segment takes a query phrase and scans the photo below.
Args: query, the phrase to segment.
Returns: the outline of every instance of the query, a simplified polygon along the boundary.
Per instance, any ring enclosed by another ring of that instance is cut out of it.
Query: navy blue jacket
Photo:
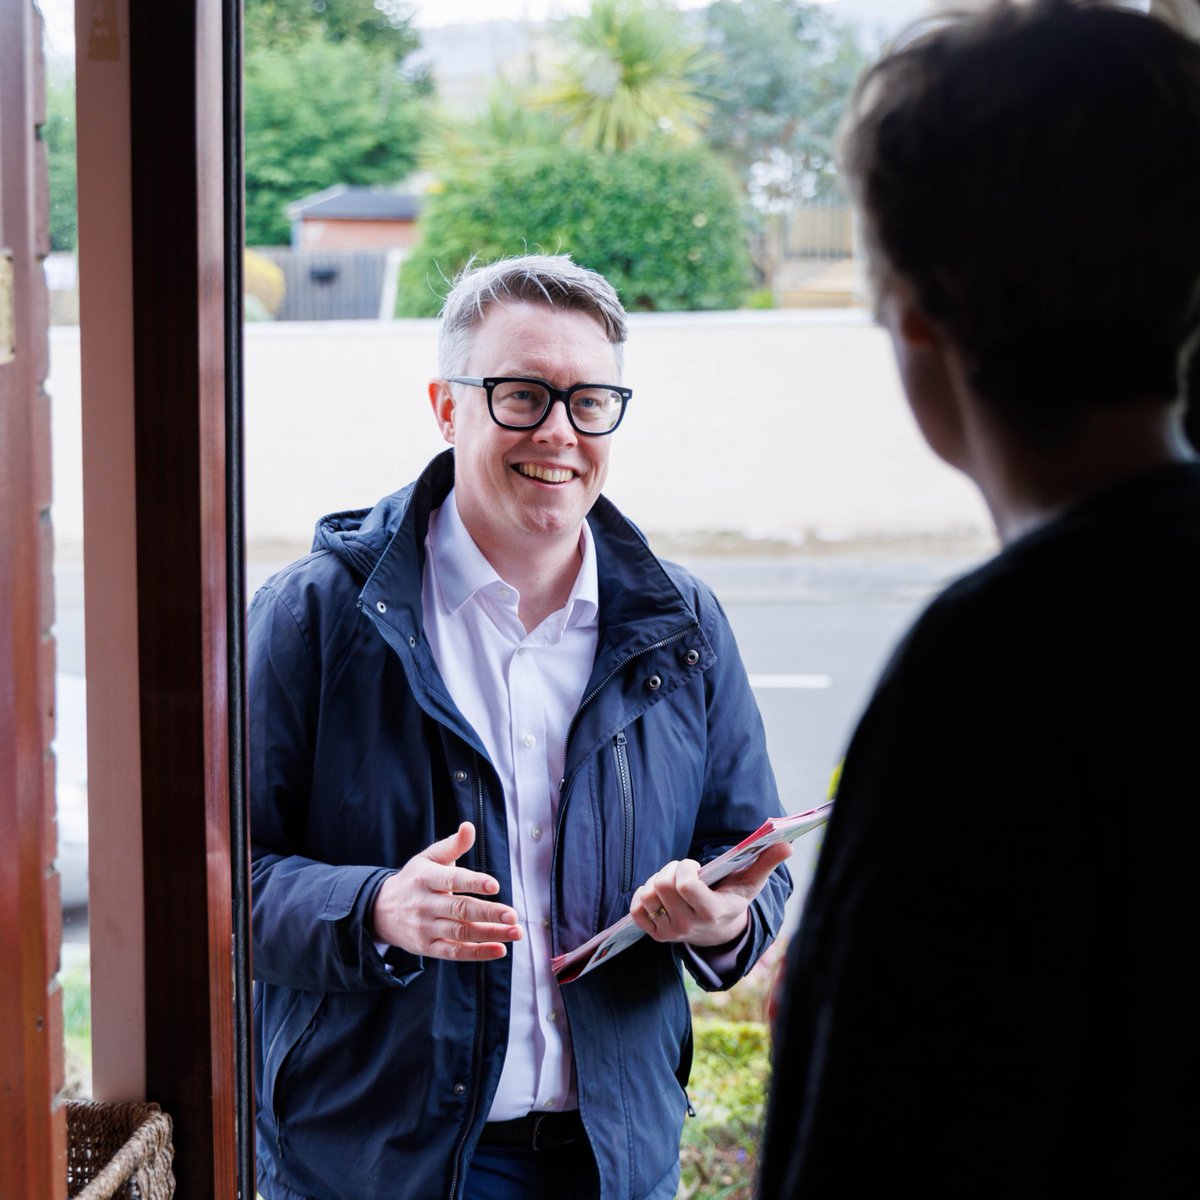
[[[506,1044],[511,960],[464,964],[375,950],[366,921],[381,883],[413,855],[471,819],[478,841],[462,865],[497,877],[501,902],[512,903],[504,796],[485,749],[446,691],[422,628],[421,586],[428,517],[453,485],[453,455],[438,456],[416,482],[367,511],[334,515],[319,523],[313,554],[275,575],[254,598],[249,619],[253,918],[260,1189],[265,1197],[313,1200],[455,1200],[497,1086]],[[589,516],[598,556],[600,627],[595,664],[568,739],[551,883],[554,951],[570,950],[628,912],[634,889],[668,860],[712,857],[780,810],[760,718],[726,618],[711,593],[682,569],[656,560],[635,528],[601,497]],[[691,1049],[690,1019],[678,949],[646,939],[562,992],[572,1034],[581,1115],[597,1160],[604,1200],[673,1195]],[[781,868],[751,907],[751,935],[737,972],[752,966],[778,930],[791,882]]]

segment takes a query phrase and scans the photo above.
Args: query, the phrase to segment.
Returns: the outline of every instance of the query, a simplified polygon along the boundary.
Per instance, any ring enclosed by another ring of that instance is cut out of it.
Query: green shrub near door
[[[484,262],[530,252],[569,253],[574,260],[601,273],[612,283],[629,311],[720,310],[740,307],[750,284],[750,267],[736,186],[727,169],[705,148],[681,146],[656,140],[621,153],[603,153],[572,145],[525,147],[447,175],[427,198],[420,224],[422,239],[401,269],[397,316],[424,317],[437,315],[449,283],[474,253]]]

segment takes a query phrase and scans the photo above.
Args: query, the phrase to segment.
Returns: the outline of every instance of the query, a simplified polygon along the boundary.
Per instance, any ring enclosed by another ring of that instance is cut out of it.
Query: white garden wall
[[[636,394],[616,436],[607,493],[651,535],[694,536],[725,534],[793,541],[979,532],[989,525],[974,488],[925,450],[901,396],[885,332],[854,311],[636,315],[632,318],[624,378]],[[430,321],[253,324],[247,328],[246,383],[248,533],[252,549],[306,546],[316,517],[329,510],[364,506],[409,480],[441,445],[425,390],[435,367],[436,324]],[[69,553],[82,539],[79,416],[79,337],[77,328],[55,327],[51,333],[56,537]]]

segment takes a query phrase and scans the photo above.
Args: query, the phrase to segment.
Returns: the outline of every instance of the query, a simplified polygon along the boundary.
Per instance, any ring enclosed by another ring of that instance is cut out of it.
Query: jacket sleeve
[[[783,816],[773,772],[767,753],[763,723],[728,620],[715,597],[704,588],[697,600],[702,627],[716,658],[705,675],[707,722],[707,742],[703,793],[691,855],[702,863],[719,855],[770,817]],[[747,973],[773,941],[783,922],[785,903],[792,890],[792,879],[785,866],[777,867],[750,906],[748,932],[733,962],[718,960],[692,949],[683,959],[698,984],[707,991],[730,986]],[[705,967],[721,966],[719,974]]]
[[[421,959],[393,948],[384,959],[371,940],[368,920],[379,888],[392,870],[381,866],[332,864],[303,853],[312,783],[315,738],[319,714],[322,669],[316,636],[301,605],[268,583],[254,598],[248,617],[251,875],[254,974],[259,981],[312,991],[344,991],[403,985],[421,971]]]

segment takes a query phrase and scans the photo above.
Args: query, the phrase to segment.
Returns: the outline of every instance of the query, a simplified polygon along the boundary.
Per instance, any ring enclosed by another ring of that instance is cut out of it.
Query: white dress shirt
[[[593,664],[598,636],[598,587],[594,544],[585,522],[581,534],[581,566],[567,603],[528,634],[518,616],[519,593],[496,574],[463,525],[452,490],[440,508],[430,514],[422,592],[425,633],[452,699],[483,742],[504,789],[513,902],[524,937],[508,946],[512,961],[512,986],[507,1054],[488,1120],[509,1120],[533,1112],[577,1108],[570,1034],[558,986],[551,970],[550,875],[568,726],[579,706]]]

